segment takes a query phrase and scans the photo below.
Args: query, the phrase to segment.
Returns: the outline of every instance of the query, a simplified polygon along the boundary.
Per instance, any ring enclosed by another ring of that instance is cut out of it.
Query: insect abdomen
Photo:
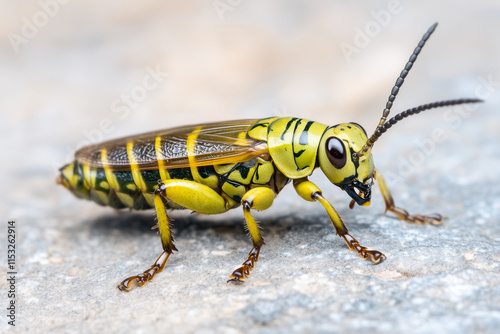
[[[139,210],[153,208],[152,193],[159,179],[159,172],[154,170],[145,172],[141,172],[143,189],[141,190],[135,182],[131,171],[116,171],[92,168],[75,160],[74,162],[62,168],[61,172],[64,177],[62,182],[68,182],[70,186],[69,189],[78,197],[88,199],[104,206],[110,206],[114,208],[131,208]]]
[[[158,170],[141,170],[139,176],[131,171],[119,171],[91,168],[80,162],[76,161],[62,168],[61,172],[71,184],[70,190],[79,197],[91,200],[101,205],[117,208],[131,208],[137,210],[149,209],[154,207],[153,198],[153,192],[162,178],[166,176],[170,179],[180,179],[194,181],[207,185],[223,196],[228,204],[228,209],[239,206],[243,195],[253,186],[265,186],[270,187],[277,193],[287,184],[288,179],[277,170],[269,157],[259,157],[248,161],[231,164],[226,164],[211,166],[203,166],[195,168],[197,172],[196,181],[193,177],[191,168],[184,168],[164,169],[162,173]],[[174,203],[167,203],[168,209],[183,209]]]

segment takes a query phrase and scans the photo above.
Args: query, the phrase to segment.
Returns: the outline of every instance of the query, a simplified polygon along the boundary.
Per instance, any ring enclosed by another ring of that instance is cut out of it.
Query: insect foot
[[[444,218],[440,214],[420,215],[412,215],[408,213],[408,211],[396,206],[391,194],[386,184],[384,179],[378,170],[375,173],[375,177],[378,182],[380,190],[386,206],[385,213],[390,212],[394,214],[401,220],[417,224],[427,224],[438,225],[442,224]]]
[[[343,237],[346,243],[351,251],[357,251],[358,255],[365,260],[369,258],[374,265],[378,264],[382,262],[386,259],[386,256],[382,253],[378,251],[374,250],[369,250],[365,247],[360,245],[360,243],[353,237],[348,233],[341,237]]]
[[[441,225],[444,218],[440,214],[420,215],[410,215],[406,210],[396,207],[386,209],[394,214],[400,219],[412,223],[418,224],[422,224]]]
[[[160,254],[153,265],[147,270],[142,273],[135,276],[132,276],[122,281],[117,287],[121,291],[126,291],[130,290],[134,281],[136,281],[139,286],[144,286],[147,282],[152,281],[155,275],[163,270],[172,251],[165,251]]]
[[[226,282],[242,283],[246,277],[250,276],[250,272],[255,266],[255,262],[258,262],[259,255],[261,246],[254,246],[249,253],[247,260],[243,263],[241,267],[237,269],[230,275],[230,279]]]

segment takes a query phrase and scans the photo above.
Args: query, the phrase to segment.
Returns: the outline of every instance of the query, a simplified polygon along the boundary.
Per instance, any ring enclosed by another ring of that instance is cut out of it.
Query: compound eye
[[[346,153],[344,145],[341,140],[335,137],[329,137],[326,142],[326,154],[328,158],[331,163],[335,168],[340,169],[344,167],[346,163]]]

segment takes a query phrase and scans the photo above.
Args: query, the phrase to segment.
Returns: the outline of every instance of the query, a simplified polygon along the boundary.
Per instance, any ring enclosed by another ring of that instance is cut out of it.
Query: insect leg
[[[294,180],[294,186],[297,193],[303,198],[308,201],[318,201],[324,206],[336,230],[336,233],[343,238],[351,251],[356,251],[361,258],[366,259],[370,259],[373,264],[378,264],[385,260],[386,256],[382,253],[376,250],[369,250],[358,242],[354,237],[349,234],[347,229],[343,223],[341,218],[329,201],[323,197],[320,188],[306,178]]]
[[[123,291],[131,289],[131,283],[135,280],[141,286],[152,280],[156,274],[163,270],[170,255],[173,251],[177,251],[173,243],[173,238],[170,229],[169,220],[166,211],[166,207],[163,198],[170,200],[181,206],[200,213],[211,214],[221,213],[227,211],[225,200],[216,192],[211,188],[207,186],[193,181],[172,179],[172,180],[159,181],[159,186],[155,189],[154,196],[154,200],[163,250],[153,265],[143,273],[135,276],[130,277],[121,282],[118,288]]]
[[[390,192],[381,174],[377,170],[375,173],[375,178],[378,182],[380,190],[384,200],[386,207],[386,212],[389,211],[393,213],[400,219],[408,222],[420,224],[426,224],[439,225],[443,222],[443,217],[438,214],[432,214],[427,216],[423,215],[410,215],[406,210],[396,207],[394,201]]]
[[[255,266],[255,262],[258,262],[259,255],[261,247],[264,243],[264,240],[261,235],[258,224],[251,214],[250,210],[253,209],[260,211],[269,208],[272,204],[276,194],[269,188],[265,187],[257,187],[246,192],[242,199],[242,204],[247,227],[251,237],[253,245],[246,261],[230,275],[228,282],[242,282],[246,277],[250,276],[250,272]]]
[[[163,270],[169,257],[172,252],[177,250],[173,242],[173,238],[171,232],[165,205],[161,196],[165,196],[165,191],[161,189],[164,184],[160,183],[158,188],[155,189],[154,194],[154,199],[155,209],[157,214],[158,226],[161,238],[162,246],[164,251],[160,254],[153,265],[149,269],[138,275],[129,277],[120,283],[117,287],[120,291],[130,290],[132,282],[137,281],[138,285],[142,286],[153,279],[155,275]]]

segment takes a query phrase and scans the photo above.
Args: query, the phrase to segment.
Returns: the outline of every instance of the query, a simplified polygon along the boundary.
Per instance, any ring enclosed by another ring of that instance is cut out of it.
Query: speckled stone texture
[[[2,150],[0,210],[4,221],[15,219],[17,226],[17,327],[11,328],[2,314],[0,332],[41,333],[291,333],[497,333],[500,326],[500,72],[499,1],[450,2],[402,1],[380,29],[348,59],[341,50],[342,43],[354,45],[357,35],[395,4],[377,0],[369,3],[286,1],[241,1],[219,16],[214,5],[231,1],[147,1],[68,2],[15,53],[9,40],[9,32],[21,33],[24,16],[29,20],[41,9],[39,2],[8,3],[8,11],[1,11],[0,97]],[[486,102],[475,107],[432,110],[398,124],[380,139],[373,151],[376,166],[384,176],[397,204],[413,213],[440,213],[447,217],[442,227],[413,225],[383,214],[384,205],[376,185],[371,206],[348,209],[350,198],[317,171],[312,178],[340,213],[351,234],[365,246],[383,252],[388,259],[377,267],[357,257],[336,234],[321,204],[302,201],[290,185],[279,195],[270,211],[256,213],[266,242],[250,279],[239,285],[225,283],[230,273],[244,261],[252,245],[244,229],[241,208],[218,216],[193,215],[188,212],[173,212],[177,251],[170,259],[164,272],[146,286],[123,293],[115,288],[120,281],[149,267],[161,250],[159,238],[150,228],[154,225],[154,212],[116,211],[77,199],[54,182],[57,171],[82,141],[105,139],[184,124],[231,119],[292,115],[331,124],[347,121],[361,123],[370,133],[376,125],[392,85],[422,34],[437,20],[440,24],[411,72],[395,103],[394,112],[437,100],[479,96]],[[168,72],[146,95],[126,107],[125,96],[137,96],[144,79],[152,69]],[[7,307],[7,281],[0,280],[1,309]],[[0,269],[6,269],[5,246],[1,248]],[[1,228],[0,245],[5,245],[7,228]]]

